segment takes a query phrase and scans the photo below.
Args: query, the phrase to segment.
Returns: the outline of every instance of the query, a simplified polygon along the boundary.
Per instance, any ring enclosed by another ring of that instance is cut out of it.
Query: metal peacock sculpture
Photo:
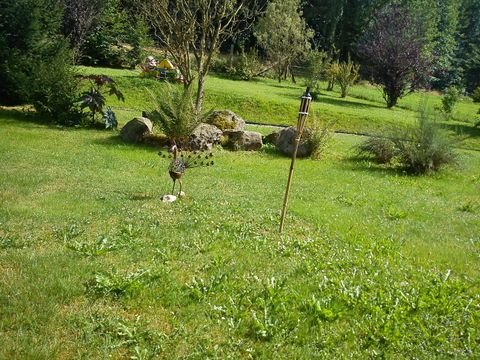
[[[207,153],[204,149],[192,151],[187,148],[180,150],[174,140],[173,143],[169,150],[171,159],[168,169],[169,174],[173,182],[172,193],[173,195],[177,179],[180,186],[179,193],[181,196],[182,192],[182,184],[181,179],[187,169],[204,166],[210,166],[214,165],[214,161],[210,159],[214,156],[212,152]],[[159,156],[166,157],[165,153],[159,152]]]

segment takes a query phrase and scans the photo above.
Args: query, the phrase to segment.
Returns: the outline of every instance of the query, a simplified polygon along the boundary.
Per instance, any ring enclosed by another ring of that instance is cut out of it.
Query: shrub
[[[473,92],[471,96],[473,100],[475,103],[480,102],[480,86],[478,86]]]
[[[88,108],[91,114],[91,124],[95,124],[95,117],[97,113],[103,113],[103,109],[106,103],[106,99],[102,92],[105,87],[108,88],[109,95],[115,95],[119,100],[124,101],[124,97],[121,91],[117,88],[116,83],[113,79],[105,75],[89,75],[85,76],[82,76],[81,79],[90,81],[91,86],[90,89],[82,93],[80,101],[81,109]],[[104,121],[112,120],[111,113],[108,120],[104,117]],[[110,109],[110,113],[114,112]]]
[[[373,157],[374,161],[381,164],[386,164],[390,163],[396,154],[396,149],[395,142],[389,138],[379,137],[371,137],[365,141],[358,146],[359,155],[369,155]]]
[[[460,98],[460,94],[459,90],[455,87],[451,85],[445,92],[442,98],[442,111],[447,115],[451,115],[453,111],[455,106]]]
[[[63,45],[62,47],[51,49],[56,53],[50,57],[48,62],[41,60],[36,61],[33,65],[35,75],[31,77],[28,83],[23,84],[24,90],[28,101],[32,103],[37,112],[43,117],[49,120],[65,125],[75,125],[81,122],[82,114],[76,103],[78,95],[79,85],[79,80],[75,76],[75,72],[73,67],[70,63],[71,56],[70,52]]]
[[[331,121],[321,123],[313,114],[312,119],[312,125],[309,127],[310,131],[308,139],[309,145],[312,149],[311,158],[317,160],[321,158],[324,153],[333,134],[333,126],[335,122]]]
[[[454,163],[457,158],[453,150],[453,144],[440,130],[435,119],[428,114],[424,108],[419,113],[419,117],[415,126],[411,128],[407,129],[403,137],[395,140],[395,144],[398,149],[398,158],[400,163],[408,172],[416,174],[423,174],[438,171],[442,166]]]
[[[349,57],[347,62],[341,62],[335,70],[336,75],[335,78],[341,89],[341,97],[344,98],[348,95],[349,88],[352,86],[359,77],[360,65],[353,63]]]
[[[403,130],[396,130],[391,138],[386,138],[374,137],[367,140],[358,146],[359,153],[371,155],[377,162],[386,164],[394,162],[402,167],[405,171],[415,174],[423,174],[438,171],[442,166],[454,163],[456,159],[452,142],[442,133],[435,120],[422,108],[419,113],[418,121],[415,125]]]
[[[262,73],[263,65],[258,55],[258,52],[254,49],[248,52],[246,52],[242,47],[241,52],[238,56],[231,56],[229,60],[223,58],[214,60],[211,68],[213,72],[226,75],[229,78],[236,80],[243,80],[248,81]]]
[[[109,107],[107,107],[105,111],[104,109],[103,116],[103,120],[105,124],[105,128],[108,129],[116,130],[118,125],[118,122],[115,114],[111,108]]]
[[[327,85],[327,91],[333,91],[335,83],[340,71],[340,66],[338,62],[339,61],[330,62],[326,69],[325,73],[328,84]]]
[[[184,87],[167,84],[157,92],[150,92],[155,108],[155,110],[149,114],[150,119],[159,126],[163,133],[171,140],[181,141],[188,137],[198,124],[202,121],[203,117],[197,112],[193,100],[193,96],[191,88],[184,89]]]
[[[311,89],[311,94],[317,92],[319,87],[319,83],[324,75],[327,68],[329,64],[329,59],[327,53],[322,51],[313,50],[308,53],[306,64],[306,73],[307,71],[306,80],[306,86]]]
[[[252,50],[249,52],[245,52],[243,48],[242,48],[240,56],[233,61],[232,66],[228,68],[228,72],[232,78],[249,81],[256,76],[261,72],[262,64],[258,56],[258,52],[256,50]]]

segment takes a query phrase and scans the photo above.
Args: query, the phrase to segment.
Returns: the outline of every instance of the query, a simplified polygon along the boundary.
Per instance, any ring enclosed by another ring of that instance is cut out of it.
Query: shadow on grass
[[[276,145],[268,144],[264,144],[259,152],[267,156],[269,157],[267,158],[273,159],[290,158],[287,156],[282,154],[275,146]]]
[[[397,168],[390,165],[380,164],[376,163],[373,159],[366,157],[358,155],[352,155],[341,160],[347,169],[354,171],[360,171],[371,174],[377,176],[392,176],[407,175],[401,168]]]
[[[146,141],[137,143],[133,142],[127,142],[123,140],[120,136],[120,132],[116,132],[108,136],[103,138],[97,139],[91,139],[93,144],[101,145],[109,147],[112,146],[119,146],[128,147],[134,149],[149,149],[164,150],[168,142],[164,139],[158,139],[150,138]]]
[[[130,200],[137,201],[142,201],[151,200],[155,198],[155,196],[151,194],[143,193],[135,193],[130,195]]]
[[[39,118],[35,112],[31,110],[21,109],[17,107],[13,108],[4,107],[0,107],[0,121],[5,122],[9,122],[18,124],[24,127],[31,127],[32,124],[38,125],[44,127],[48,127],[55,128],[56,126],[50,123]]]
[[[472,124],[471,125],[465,124],[442,124],[442,127],[449,131],[453,132],[457,135],[461,137],[468,137],[466,138],[475,137],[480,137],[480,126],[476,126]]]
[[[324,103],[337,106],[354,108],[369,109],[381,109],[385,111],[386,107],[378,105],[372,104],[368,104],[356,101],[355,98],[350,97],[350,100],[339,98],[333,97],[324,93],[320,93],[319,97],[317,102]]]

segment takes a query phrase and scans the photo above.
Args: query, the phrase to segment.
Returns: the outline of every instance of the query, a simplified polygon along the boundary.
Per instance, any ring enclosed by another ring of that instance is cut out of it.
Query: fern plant
[[[150,118],[154,124],[156,124],[169,139],[180,143],[189,136],[198,124],[202,121],[204,117],[196,111],[194,104],[192,91],[190,88],[184,89],[183,87],[167,84],[159,91],[155,92],[150,91],[153,102],[155,106],[155,110],[149,114]]]

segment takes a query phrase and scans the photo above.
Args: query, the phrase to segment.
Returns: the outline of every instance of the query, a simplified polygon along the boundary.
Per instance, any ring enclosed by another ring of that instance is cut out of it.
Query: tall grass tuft
[[[313,114],[312,119],[312,124],[309,128],[310,130],[308,140],[311,150],[312,148],[311,158],[315,160],[319,159],[323,156],[328,145],[334,133],[333,128],[335,121],[320,122]]]

